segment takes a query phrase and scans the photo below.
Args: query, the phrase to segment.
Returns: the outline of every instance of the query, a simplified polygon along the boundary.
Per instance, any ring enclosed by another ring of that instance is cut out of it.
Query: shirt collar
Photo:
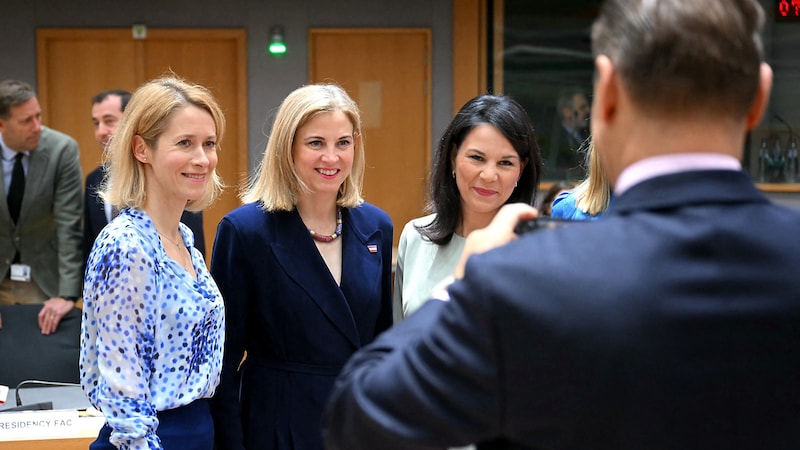
[[[2,159],[12,161],[19,152],[9,149],[5,144],[2,139],[2,134],[0,134],[0,148],[2,148]],[[30,155],[30,151],[23,151],[22,153],[26,155]]]
[[[614,195],[620,195],[634,185],[646,180],[659,176],[681,172],[700,170],[722,170],[741,171],[741,162],[732,156],[716,153],[684,153],[682,154],[672,154],[655,156],[643,159],[630,165],[623,170],[614,186]]]

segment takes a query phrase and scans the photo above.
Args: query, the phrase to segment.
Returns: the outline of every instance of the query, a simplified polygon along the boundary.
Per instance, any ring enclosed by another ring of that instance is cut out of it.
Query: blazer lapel
[[[46,179],[48,166],[50,162],[49,154],[38,148],[31,152],[30,155],[27,174],[25,180],[25,191],[21,205],[19,219],[18,223],[22,223],[30,206],[35,203],[38,196],[38,191],[40,188],[40,180]]]
[[[345,231],[343,235],[343,266],[348,269],[342,273],[342,290],[350,295],[346,297],[353,311],[369,311],[374,309],[363,303],[371,303],[381,296],[382,268],[382,244],[378,226],[356,208],[345,210]],[[363,318],[356,317],[357,322]],[[363,285],[366,283],[372,283],[372,285]]]
[[[355,321],[344,294],[333,278],[308,233],[296,210],[289,213],[275,213],[275,235],[281,238],[274,243],[274,250],[276,258],[287,274],[318,306],[331,322],[356,348],[360,348],[360,341]]]
[[[7,201],[7,194],[5,186],[5,182],[0,186],[0,190],[2,193],[2,197],[3,201],[2,202],[3,206],[0,210],[0,219],[2,219],[2,224],[4,225],[8,223],[13,227],[14,225],[11,219]],[[21,207],[20,216],[23,209]],[[27,184],[27,177],[26,182]]]

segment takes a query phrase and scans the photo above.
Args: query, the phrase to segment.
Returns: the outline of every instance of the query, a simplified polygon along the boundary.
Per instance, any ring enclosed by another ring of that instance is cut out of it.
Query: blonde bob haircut
[[[215,124],[217,142],[221,142],[225,129],[225,121],[223,113],[210,91],[202,86],[193,84],[174,76],[166,76],[149,81],[141,86],[134,92],[117,129],[104,152],[104,162],[105,179],[100,193],[101,197],[115,207],[141,208],[146,200],[144,164],[134,157],[134,136],[140,136],[151,151],[156,149],[158,140],[168,126],[175,112],[192,105],[204,110],[210,114]],[[223,183],[215,168],[202,197],[188,202],[185,210],[200,211],[213,203],[222,191]],[[218,144],[217,151],[221,150]]]
[[[340,187],[337,197],[337,205],[346,208],[356,207],[363,202],[361,195],[365,162],[364,140],[361,131],[361,121],[359,109],[356,104],[340,86],[327,83],[320,83],[303,86],[290,93],[281,104],[276,116],[264,154],[255,177],[251,179],[241,196],[243,203],[261,202],[261,207],[267,211],[290,211],[294,209],[299,194],[306,194],[311,192],[310,188],[303,182],[296,171],[293,155],[293,145],[297,130],[319,114],[340,111],[346,115],[352,124],[355,143],[353,164],[350,174]]]

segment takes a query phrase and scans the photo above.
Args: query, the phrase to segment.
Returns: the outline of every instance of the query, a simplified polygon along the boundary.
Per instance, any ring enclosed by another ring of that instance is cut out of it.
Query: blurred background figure
[[[588,169],[588,175],[579,185],[570,191],[559,194],[552,203],[551,212],[552,217],[573,220],[595,220],[604,214],[609,207],[612,200],[613,194],[607,177],[592,143],[590,142],[586,157]]]
[[[575,187],[574,183],[567,181],[559,181],[553,183],[543,197],[539,206],[539,216],[550,216],[552,211],[552,204],[556,197],[564,193],[567,193]]]
[[[562,92],[558,99],[557,106],[558,121],[554,125],[551,135],[549,152],[546,162],[547,172],[551,178],[571,180],[584,178],[583,167],[584,156],[581,151],[589,137],[590,119],[589,121],[590,105],[587,95],[582,88],[573,87]]]
[[[44,335],[54,333],[62,319],[73,311],[80,294],[83,269],[81,246],[82,182],[78,145],[72,137],[46,127],[41,124],[42,113],[35,91],[28,83],[16,80],[0,81],[0,141],[4,187],[7,199],[7,208],[0,208],[0,273],[4,274],[0,288],[0,304],[37,303],[43,304],[37,318],[39,327]]]

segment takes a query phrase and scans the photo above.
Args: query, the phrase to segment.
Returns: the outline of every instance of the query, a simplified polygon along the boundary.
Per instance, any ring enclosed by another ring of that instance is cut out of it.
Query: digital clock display
[[[776,0],[775,5],[775,20],[783,22],[800,22],[800,0]]]

